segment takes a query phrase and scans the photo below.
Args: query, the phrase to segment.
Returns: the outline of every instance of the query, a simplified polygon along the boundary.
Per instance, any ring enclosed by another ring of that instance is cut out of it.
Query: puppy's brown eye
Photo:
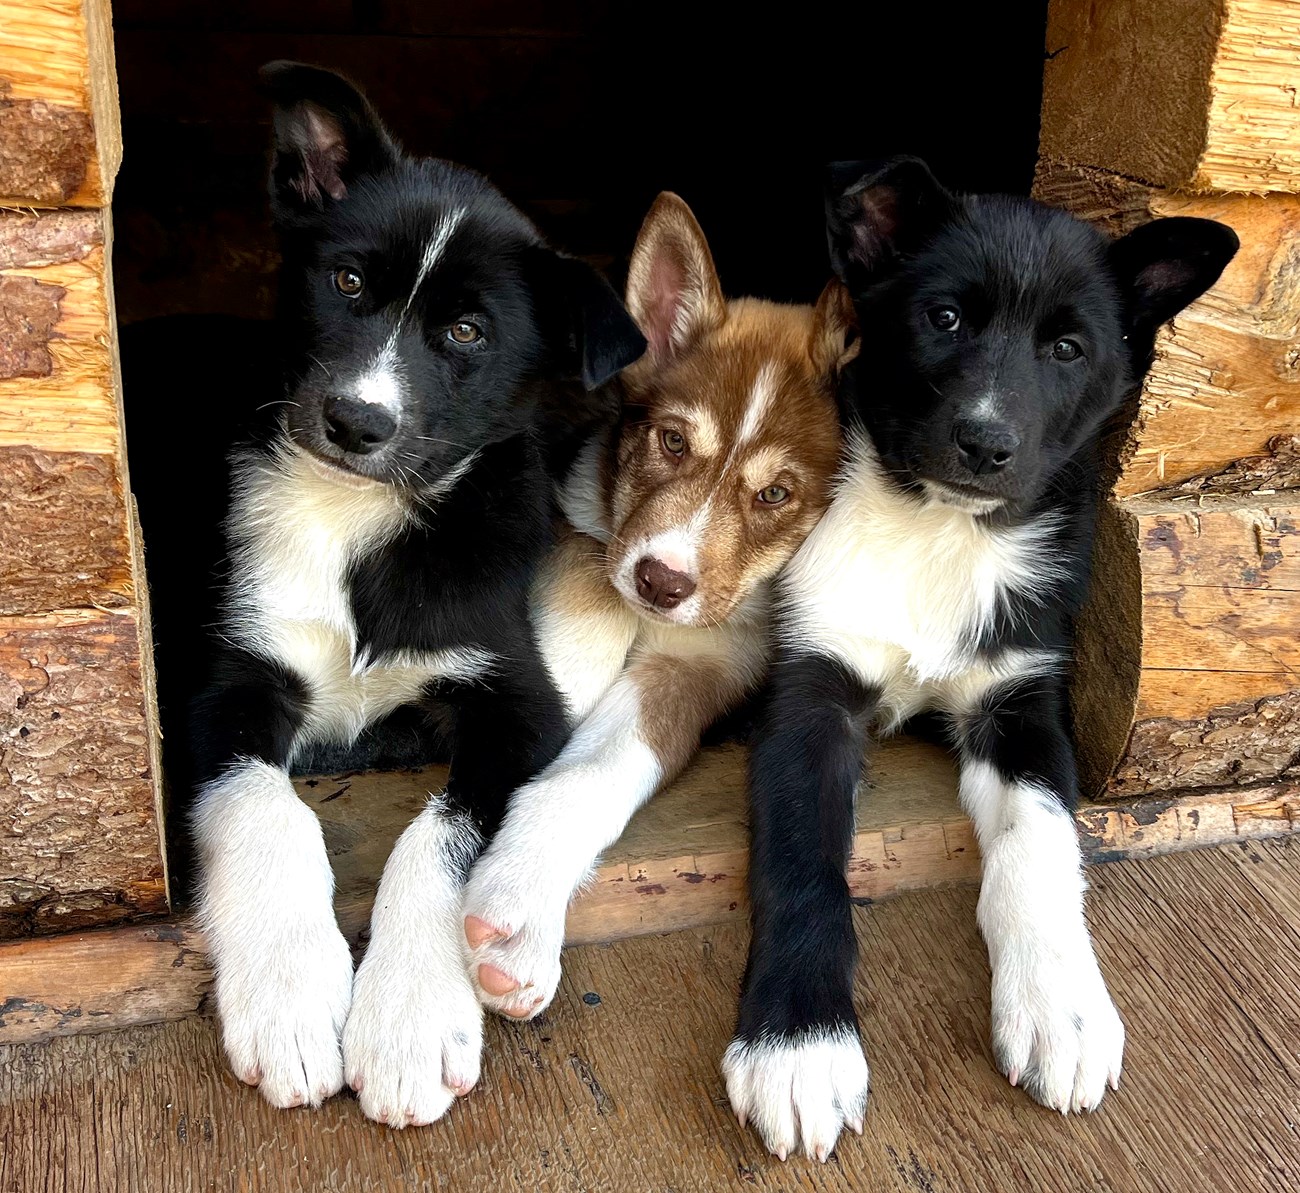
[[[789,491],[784,487],[777,485],[773,485],[762,490],[757,494],[757,498],[760,503],[770,506],[777,506],[785,503],[789,497]]]
[[[683,456],[686,448],[686,441],[680,433],[672,430],[664,430],[661,435],[661,441],[665,451],[674,456],[679,457]]]
[[[1062,339],[1054,343],[1053,355],[1056,360],[1064,362],[1074,361],[1083,353],[1080,347],[1074,340]]]
[[[364,287],[364,279],[358,271],[350,268],[344,268],[337,271],[334,278],[334,284],[339,293],[348,298],[355,298],[361,293]]]
[[[453,324],[450,328],[448,334],[453,341],[459,344],[466,345],[474,343],[480,339],[482,334],[481,329],[475,324],[464,319]]]
[[[957,309],[947,306],[940,306],[927,312],[927,316],[933,327],[937,330],[948,332],[954,332],[960,327],[961,317]]]

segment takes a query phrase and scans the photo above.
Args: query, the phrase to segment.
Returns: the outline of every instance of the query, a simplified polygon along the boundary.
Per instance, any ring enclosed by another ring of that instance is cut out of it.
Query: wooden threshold
[[[711,924],[744,916],[747,852],[743,752],[737,745],[706,749],[676,784],[640,812],[569,910],[568,943],[592,943]],[[0,1044],[177,1019],[203,1011],[212,979],[201,933],[187,918],[0,943]],[[980,860],[971,825],[957,804],[955,768],[944,750],[918,741],[901,739],[883,744],[873,761],[871,782],[860,795],[849,883],[855,899],[874,900],[919,888],[977,881]],[[1292,782],[1085,806],[1077,815],[1085,855],[1090,862],[1130,858],[1300,830],[1300,782]],[[364,936],[375,882],[395,838],[446,776],[442,767],[419,771],[355,774],[298,780],[299,792],[321,817],[337,877],[336,902],[342,929],[354,943]]]

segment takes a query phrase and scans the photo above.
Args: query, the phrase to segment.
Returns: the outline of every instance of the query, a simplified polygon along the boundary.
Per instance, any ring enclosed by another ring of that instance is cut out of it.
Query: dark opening
[[[828,276],[820,193],[824,163],[907,152],[924,156],[947,185],[964,190],[1028,191],[1036,159],[1046,0],[1009,0],[996,6],[868,2],[721,7],[603,0],[486,0],[467,6],[412,0],[117,0],[114,6],[125,153],[114,201],[116,294],[122,326],[130,463],[144,527],[165,727],[181,714],[210,609],[225,491],[224,452],[249,409],[278,395],[266,353],[272,332],[207,317],[266,320],[272,311],[277,261],[264,201],[269,116],[256,87],[257,67],[271,58],[292,57],[342,70],[363,87],[409,151],[448,157],[484,171],[561,247],[594,260],[619,284],[639,223],[659,190],[674,189],[692,205],[709,237],[727,293],[811,302]]]

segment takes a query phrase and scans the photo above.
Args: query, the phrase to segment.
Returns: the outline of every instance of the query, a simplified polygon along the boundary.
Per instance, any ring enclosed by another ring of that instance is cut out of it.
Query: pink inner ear
[[[304,104],[304,127],[306,142],[303,148],[303,157],[307,175],[303,182],[304,197],[313,197],[318,190],[323,190],[335,200],[342,200],[348,193],[341,176],[347,157],[347,144],[341,128],[335,119],[310,104]]]
[[[671,354],[673,346],[672,338],[685,285],[684,271],[676,260],[665,254],[660,254],[652,261],[644,307],[645,326],[641,329],[647,340],[650,351],[655,357],[664,358]]]

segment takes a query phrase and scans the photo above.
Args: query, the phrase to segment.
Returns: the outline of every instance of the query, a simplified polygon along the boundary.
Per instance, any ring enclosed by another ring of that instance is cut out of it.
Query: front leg
[[[235,1073],[277,1107],[316,1104],[341,1089],[343,1074],[339,1039],[350,1002],[353,972],[350,951],[336,924],[332,905],[333,879],[318,819],[296,795],[286,768],[309,698],[304,683],[286,669],[241,651],[223,659],[221,680],[201,698],[195,725],[199,787],[192,820],[201,873],[198,912],[214,967],[215,994],[225,1050]]]
[[[446,1112],[455,1097],[469,1092],[478,1079],[482,1041],[482,1011],[468,976],[461,920],[462,890],[468,869],[498,822],[508,793],[552,759],[561,747],[565,731],[562,704],[535,653],[518,651],[509,674],[493,676],[457,691],[456,741],[448,786],[403,833],[384,868],[372,919],[370,943],[357,975],[343,1042],[347,1080],[358,1093],[362,1110],[371,1118],[398,1128],[432,1122]]]
[[[856,944],[845,872],[851,848],[854,820],[854,793],[860,777],[867,727],[877,697],[833,657],[804,653],[779,658],[772,671],[769,697],[750,762],[752,846],[749,882],[753,933],[742,991],[738,1028],[722,1062],[731,1104],[742,1124],[752,1120],[771,1152],[783,1159],[801,1143],[806,1154],[825,1161],[845,1124],[861,1133],[869,1080],[852,999]]]
[[[992,1031],[995,1062],[1013,1085],[1020,1084],[1040,1103],[1063,1113],[1096,1108],[1108,1085],[1118,1087],[1125,1032],[1097,964],[1084,914],[1084,882],[1076,828],[1071,812],[1077,800],[1077,777],[1065,719],[1066,697],[1063,680],[1049,676],[1004,687],[988,696],[978,712],[960,722],[962,803],[974,822],[983,855],[983,877],[977,915],[989,952],[992,975]]]
[[[512,1018],[533,1018],[548,1006],[558,986],[567,907],[573,895],[590,874],[601,852],[620,836],[632,814],[683,767],[698,747],[701,733],[715,719],[734,705],[757,678],[759,649],[738,648],[679,656],[659,651],[637,653],[574,733],[564,752],[540,775],[513,795],[501,831],[472,870],[465,898],[465,934],[472,953],[471,969],[482,1003]]]

